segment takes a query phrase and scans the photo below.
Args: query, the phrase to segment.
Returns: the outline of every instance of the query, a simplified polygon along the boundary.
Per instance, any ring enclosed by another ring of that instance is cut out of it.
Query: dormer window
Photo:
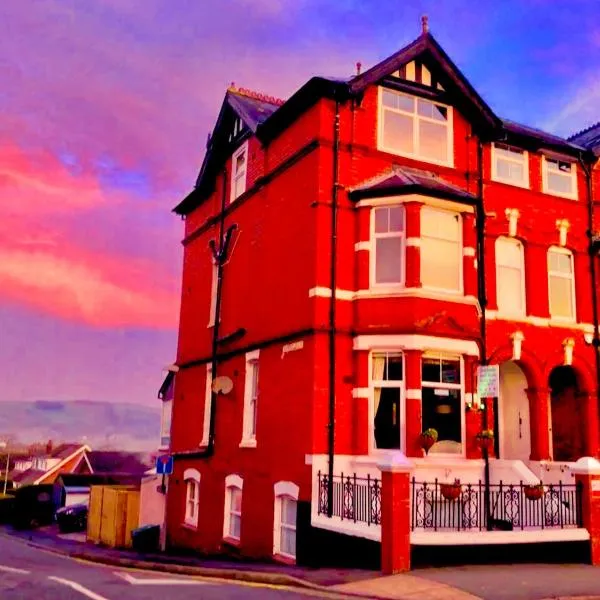
[[[381,88],[378,148],[384,151],[425,161],[447,165],[452,165],[452,117],[451,108],[436,102]]]
[[[235,151],[232,157],[231,176],[231,192],[230,201],[232,202],[246,191],[247,168],[248,152],[248,141]]]
[[[528,157],[528,153],[520,149],[503,144],[495,143],[492,147],[492,179],[500,182],[527,188],[529,187]]]
[[[543,192],[572,199],[577,199],[576,165],[568,161],[544,157],[542,166],[543,172]]]

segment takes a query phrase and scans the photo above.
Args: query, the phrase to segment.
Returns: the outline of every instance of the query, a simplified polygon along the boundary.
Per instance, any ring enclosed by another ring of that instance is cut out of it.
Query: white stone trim
[[[474,258],[476,255],[476,249],[472,247],[463,247],[463,256],[466,257],[470,257]]]
[[[355,398],[369,398],[370,396],[370,388],[366,387],[367,388],[353,388],[352,393],[352,397]]]
[[[274,484],[274,496],[287,496],[292,498],[297,501],[299,497],[299,487],[292,482],[288,481],[280,481]]]
[[[225,479],[225,487],[236,487],[243,490],[243,481],[242,477],[237,474],[229,474]]]
[[[461,213],[467,213],[474,214],[475,210],[474,207],[448,200],[444,200],[420,194],[408,194],[406,195],[386,197],[382,198],[360,199],[356,204],[357,208],[368,207],[372,207],[403,204],[411,202],[418,202],[430,206],[442,208],[455,211]]]
[[[414,467],[413,463],[401,452],[395,452],[390,456],[384,456],[378,464],[379,470],[383,472],[400,473],[410,473]]]
[[[464,295],[457,293],[446,293],[438,291],[429,290],[419,287],[412,288],[408,287],[403,288],[393,287],[386,287],[382,288],[357,290],[354,294],[354,299],[385,297],[408,297],[438,300],[446,302],[450,302],[473,305],[477,307],[479,306],[477,298],[470,295]]]
[[[574,528],[554,529],[533,529],[521,531],[472,531],[439,532],[411,531],[410,541],[411,545],[438,545],[443,546],[505,544],[529,543],[586,540],[590,539],[589,532],[583,528]]]
[[[369,539],[377,542],[381,540],[381,526],[372,524],[370,526],[366,523],[343,520],[337,517],[330,518],[324,515],[311,515],[311,525],[318,528],[351,536]]]
[[[409,247],[415,247],[420,248],[421,246],[421,238],[419,237],[407,237],[406,240],[406,246]]]
[[[299,487],[294,483],[287,481],[280,481],[274,484],[274,511],[273,534],[273,554],[283,556],[295,560],[296,556],[296,551],[291,555],[282,551],[280,543],[282,526],[281,517],[281,506],[285,498],[290,499],[297,504],[299,495]]]
[[[195,528],[198,524],[200,483],[201,475],[197,469],[189,468],[183,472],[183,479],[185,486],[185,499],[184,524]],[[190,488],[189,483],[191,482],[194,487],[195,493],[193,500],[194,506],[194,513],[190,514]]]
[[[600,462],[596,459],[592,457],[581,457],[571,468],[571,472],[576,474],[587,475],[600,475]]]
[[[242,438],[240,443],[240,447],[251,448],[256,448],[256,432],[258,420],[256,415],[256,423],[252,424],[253,416],[258,414],[258,400],[260,385],[260,371],[259,362],[260,350],[258,349],[246,353],[245,368],[244,397],[242,427]],[[257,382],[257,389],[253,390],[254,378],[255,369],[258,371]],[[252,404],[254,401],[257,405],[254,411]],[[255,392],[256,398],[253,397],[253,391]],[[254,424],[254,433],[252,430]]]
[[[318,287],[311,288],[308,293],[309,297],[316,297],[331,298],[332,294],[331,292],[331,288],[322,286],[316,286]],[[341,300],[350,300],[350,301],[354,299],[354,292],[349,290],[345,290],[336,288],[336,299]]]
[[[370,239],[365,241],[360,241],[356,243],[355,244],[355,251],[371,251],[371,243]]]
[[[197,469],[192,468],[188,468],[183,472],[183,477],[184,481],[187,480],[194,480],[199,482],[201,478],[201,474],[200,473]]]
[[[226,538],[239,541],[241,538],[232,535],[230,531],[231,519],[231,495],[233,489],[239,489],[241,493],[243,490],[243,480],[238,474],[230,474],[225,479],[224,517],[223,522],[223,538]],[[243,506],[243,495],[242,497],[242,508]]]
[[[487,320],[500,320],[509,321],[517,323],[524,323],[541,327],[555,327],[593,333],[594,328],[593,324],[587,323],[579,323],[557,319],[552,319],[534,316],[524,316],[503,314],[495,310],[486,310],[485,315]]]
[[[353,350],[367,350],[397,348],[403,350],[438,351],[459,354],[465,354],[471,356],[479,356],[479,348],[475,341],[420,335],[393,335],[362,335],[354,337],[353,346]]]
[[[406,392],[406,399],[409,400],[421,400],[422,398],[422,390],[420,389],[407,389]]]

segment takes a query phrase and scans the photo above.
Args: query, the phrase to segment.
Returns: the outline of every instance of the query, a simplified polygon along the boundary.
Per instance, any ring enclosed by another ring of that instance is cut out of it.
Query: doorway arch
[[[498,408],[498,418],[500,450],[500,458],[529,461],[531,453],[531,435],[529,398],[527,394],[528,382],[526,375],[522,368],[515,361],[506,361],[500,365],[500,394]]]
[[[587,393],[582,389],[581,380],[576,370],[571,365],[563,365],[553,368],[549,375],[548,383],[550,392],[550,406],[552,429],[551,434],[553,459],[557,461],[574,462],[586,454],[586,419],[585,414]]]

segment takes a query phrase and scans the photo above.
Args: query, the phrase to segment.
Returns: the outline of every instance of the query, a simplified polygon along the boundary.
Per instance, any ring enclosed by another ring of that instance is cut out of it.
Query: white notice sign
[[[478,367],[478,383],[477,390],[479,398],[497,398],[499,395],[499,365],[492,365],[490,366],[482,366]]]

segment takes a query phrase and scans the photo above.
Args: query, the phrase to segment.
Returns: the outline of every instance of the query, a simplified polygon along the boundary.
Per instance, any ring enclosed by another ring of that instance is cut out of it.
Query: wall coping
[[[582,457],[571,467],[571,471],[576,474],[583,475],[600,475],[600,463],[597,459],[590,457]]]
[[[399,451],[383,455],[376,465],[382,472],[401,473],[409,473],[414,469],[414,464],[407,458],[405,454]]]

